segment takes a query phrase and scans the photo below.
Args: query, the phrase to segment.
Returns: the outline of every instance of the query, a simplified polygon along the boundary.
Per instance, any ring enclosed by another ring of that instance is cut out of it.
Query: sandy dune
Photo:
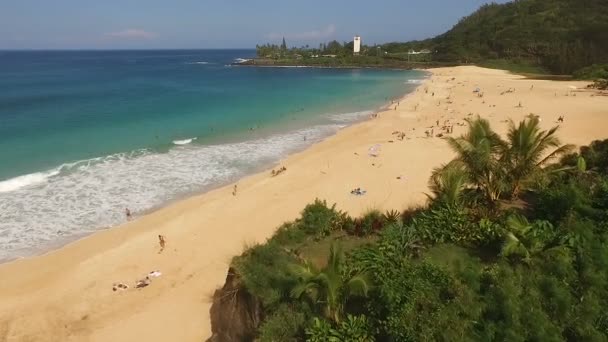
[[[543,127],[554,126],[559,115],[566,116],[558,135],[567,143],[586,144],[593,139],[608,138],[608,96],[594,96],[593,91],[573,91],[586,86],[585,82],[564,82],[529,80],[500,71],[471,67],[457,67],[432,70],[433,75],[414,93],[401,100],[398,108],[379,113],[378,117],[345,129],[334,136],[281,162],[288,170],[277,177],[270,177],[270,170],[240,180],[236,197],[232,195],[232,185],[181,201],[119,227],[98,233],[46,255],[0,265],[0,341],[132,341],[143,338],[147,341],[200,341],[210,335],[209,313],[211,293],[223,283],[231,256],[240,253],[245,245],[265,241],[282,222],[294,219],[305,205],[317,198],[325,199],[355,216],[371,209],[403,209],[409,205],[424,202],[428,177],[432,169],[453,157],[443,138],[425,138],[424,132],[439,121],[461,122],[470,114],[488,118],[498,132],[505,133],[507,118],[518,120],[531,112],[541,116]],[[164,273],[145,289],[133,289],[135,281],[154,269]],[[158,253],[157,234],[166,235],[167,247],[163,254]],[[123,282],[131,286],[129,290],[112,292],[113,282]],[[368,191],[365,196],[352,196],[349,191],[357,186]],[[378,157],[368,156],[369,148],[379,143]],[[392,133],[401,130],[407,134],[402,142]],[[455,125],[453,135],[459,135],[466,128]],[[483,99],[472,91],[477,88],[484,94]],[[434,135],[440,132],[438,127],[433,127]]]

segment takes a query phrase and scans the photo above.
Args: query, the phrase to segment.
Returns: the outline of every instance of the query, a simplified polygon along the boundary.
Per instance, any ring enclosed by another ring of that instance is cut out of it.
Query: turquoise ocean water
[[[137,213],[156,208],[172,200],[226,183],[265,167],[334,133],[341,128],[364,118],[391,99],[413,90],[425,74],[415,71],[315,69],[311,68],[255,68],[229,66],[235,59],[253,57],[253,50],[182,50],[178,51],[66,51],[0,52],[0,260],[35,254],[80,236],[124,221],[124,207]]]

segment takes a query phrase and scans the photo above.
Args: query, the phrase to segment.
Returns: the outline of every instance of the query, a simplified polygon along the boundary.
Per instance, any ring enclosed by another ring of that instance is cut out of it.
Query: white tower
[[[360,53],[361,45],[361,37],[359,36],[355,36],[353,42],[353,52],[356,56],[357,55]]]

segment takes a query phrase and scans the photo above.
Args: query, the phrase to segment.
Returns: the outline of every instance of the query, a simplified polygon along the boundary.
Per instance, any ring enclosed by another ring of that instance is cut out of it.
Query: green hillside
[[[556,74],[570,74],[581,68],[595,64],[608,63],[608,0],[520,0],[502,4],[486,4],[469,16],[464,18],[449,31],[432,39],[402,44],[389,44],[385,45],[391,53],[411,49],[430,48],[433,52],[432,60],[466,63],[492,63],[496,61],[505,61],[526,66],[536,66]]]

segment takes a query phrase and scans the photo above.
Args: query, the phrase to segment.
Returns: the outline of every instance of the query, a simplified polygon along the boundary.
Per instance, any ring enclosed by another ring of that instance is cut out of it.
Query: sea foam
[[[185,145],[189,144],[198,138],[194,137],[194,138],[190,138],[181,140],[175,140],[171,142],[176,145]]]
[[[0,195],[0,261],[39,253],[99,229],[116,225],[124,222],[124,210],[127,206],[134,213],[141,213],[160,206],[172,200],[230,182],[280,160],[289,154],[334,133],[346,125],[333,123],[236,143],[209,145],[183,145],[162,153],[145,150],[123,153],[65,164],[50,171],[18,177],[0,183],[3,190]]]
[[[411,79],[407,80],[406,84],[422,84],[424,81],[424,79]]]
[[[58,168],[44,172],[39,172],[20,176],[16,177],[0,182],[0,193],[13,191],[22,188],[35,185],[47,181],[51,177],[55,176],[60,173],[61,168]]]
[[[329,119],[333,122],[340,123],[350,123],[363,120],[369,118],[373,112],[374,111],[357,111],[359,112],[354,112],[337,114],[333,114],[329,115]]]

